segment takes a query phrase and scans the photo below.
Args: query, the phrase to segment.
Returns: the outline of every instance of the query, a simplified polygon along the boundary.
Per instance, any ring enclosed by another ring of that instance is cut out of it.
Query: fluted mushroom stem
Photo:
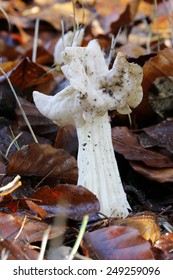
[[[77,132],[79,141],[78,160],[79,177],[78,178],[78,185],[81,185],[87,188],[91,191],[96,195],[100,202],[100,212],[108,216],[126,217],[128,214],[128,210],[130,207],[125,194],[122,184],[113,148],[112,142],[111,131],[111,127],[109,121],[108,113],[106,113],[102,116],[96,116],[91,122],[87,121],[82,127],[77,127]]]

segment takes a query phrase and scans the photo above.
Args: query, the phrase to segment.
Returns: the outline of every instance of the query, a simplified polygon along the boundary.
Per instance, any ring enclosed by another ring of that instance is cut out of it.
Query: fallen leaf
[[[138,9],[139,3],[140,5],[141,0],[139,0],[125,1],[123,0],[119,2],[121,3],[121,2],[125,3],[124,2],[126,3],[126,7],[125,9],[120,15],[119,19],[112,23],[111,26],[111,33],[115,35],[117,35],[118,30],[123,26],[125,26],[131,24],[134,19],[135,16]]]
[[[32,20],[36,18],[38,18],[43,21],[45,21],[51,25],[57,30],[61,30],[62,26],[61,25],[61,21],[68,21],[68,27],[72,27],[73,25],[73,18],[72,16],[74,12],[73,9],[73,3],[68,1],[69,2],[59,3],[54,3],[51,5],[47,6],[47,2],[46,4],[46,8],[44,7],[38,7],[37,5],[37,11],[34,13],[32,13],[33,6],[30,9],[24,10],[22,14],[21,15],[25,18]],[[76,7],[75,12],[75,16],[80,24],[88,24],[89,21],[92,15],[92,14],[88,9],[83,6],[80,8],[81,7]]]
[[[168,253],[172,254],[172,258],[173,256],[173,233],[165,233],[167,234],[163,234],[157,241],[156,240],[155,247],[168,252]]]
[[[129,57],[138,58],[136,57],[142,56],[146,54],[146,50],[142,47],[141,47],[137,44],[129,42],[126,44],[125,44],[122,46],[118,48],[116,48],[117,53],[118,51],[122,52]]]
[[[28,87],[35,86],[33,85],[47,84],[53,82],[53,76],[49,73],[48,73],[41,67],[35,63],[29,60],[29,58],[24,58],[12,71],[9,77],[12,84],[21,89],[22,90],[26,89]]]
[[[54,62],[53,55],[46,50],[43,46],[38,46],[37,49],[36,64],[45,65],[53,65]],[[33,50],[34,49],[30,49],[25,52],[26,53],[22,56],[24,60],[25,57],[27,57],[31,60],[32,60]]]
[[[31,198],[38,200],[37,204],[48,213],[46,217],[53,217],[58,215],[67,217],[71,219],[77,220],[81,220],[85,214],[91,214],[99,211],[100,207],[98,200],[95,195],[85,188],[81,186],[71,185],[66,184],[62,184],[52,188],[45,186],[40,188]]]
[[[116,220],[116,219],[111,221],[111,225],[115,225],[131,227],[135,229],[137,229],[140,234],[144,239],[152,242],[153,245],[159,238],[160,236],[161,235],[159,226],[157,222],[156,216],[154,213],[150,212],[145,212],[143,213],[139,213],[132,215],[131,216],[121,220]]]
[[[162,168],[167,167],[165,168],[173,167],[173,162],[170,156],[169,155],[167,156],[156,151],[145,149],[141,147],[138,141],[137,135],[131,131],[126,127],[114,127],[112,130],[113,144],[115,151],[121,154],[127,159],[133,161],[139,161],[145,163],[145,165],[152,167],[158,168]]]
[[[173,121],[171,120],[168,121],[166,120],[162,122],[152,126],[147,127],[143,129],[145,133],[151,137],[155,142],[155,146],[162,147],[166,148],[170,153],[173,153]]]
[[[138,231],[129,227],[123,226],[109,226],[108,228],[104,228],[91,232],[87,232],[84,236],[84,243],[82,247],[86,255],[94,259],[109,260],[135,260],[154,259],[154,256],[151,250],[151,244],[142,237],[140,235]]]
[[[72,125],[67,125],[67,126],[60,128],[58,131],[54,146],[57,148],[59,148],[63,149],[70,154],[74,156],[77,154],[78,148],[78,142],[77,133],[75,127]]]
[[[44,218],[47,214],[47,211],[46,211],[39,206],[34,202],[30,200],[28,200],[26,199],[25,201],[30,210],[34,213],[39,215],[43,220]]]
[[[54,142],[54,140],[57,133],[58,127],[49,119],[43,116],[38,110],[34,104],[28,101],[23,98],[19,97],[19,100],[22,107],[27,117],[29,122],[35,133],[35,134],[49,138],[45,136],[49,136]],[[17,105],[15,112],[16,112],[17,120],[18,124],[20,128],[26,130],[27,126],[27,125],[24,119],[21,111],[19,107]],[[39,143],[43,143],[40,138],[39,140],[38,138]],[[27,144],[26,138],[25,140],[25,144]],[[50,141],[47,143],[51,143]]]
[[[0,83],[0,117],[5,117],[12,120],[15,118],[15,113],[16,101],[14,95],[11,90],[6,80],[1,82]]]
[[[133,161],[130,161],[130,164],[134,170],[150,180],[152,180],[156,181],[160,183],[172,182],[173,180],[173,168],[153,168],[149,166],[146,166],[145,164]]]
[[[7,240],[0,240],[0,251],[1,259],[8,260],[37,260],[39,255],[39,252],[35,250],[30,248],[26,245],[22,246],[20,246],[14,242]]]
[[[173,77],[172,62],[173,64],[173,49],[171,48],[166,48],[161,51],[155,56],[151,58],[147,61],[146,62],[143,67],[143,79],[142,83],[143,91],[143,99],[140,105],[134,110],[139,113],[139,118],[146,119],[146,122],[149,118],[152,119],[154,118],[154,111],[152,107],[151,103],[149,100],[149,93],[151,96],[151,90],[154,82],[157,78],[162,77]]]
[[[8,174],[19,174],[25,176],[29,176],[48,177],[56,177],[67,182],[76,182],[78,176],[77,163],[75,158],[71,156],[63,150],[54,148],[48,144],[42,144],[32,143],[22,150],[15,152],[12,156],[6,170]]]
[[[8,214],[0,212],[0,230],[2,238],[5,239],[12,241],[19,245],[23,245],[34,242],[41,241],[44,233],[47,228],[48,228],[48,224],[37,219],[32,219],[28,217],[26,217],[26,221],[23,225],[24,217],[14,214]],[[63,235],[66,229],[62,226],[52,226],[50,231],[49,238],[50,239]]]
[[[0,55],[2,59],[3,62],[5,60],[12,61],[18,58],[19,53],[16,49],[15,51],[15,48],[11,46],[9,46],[3,42],[1,39],[0,42]]]

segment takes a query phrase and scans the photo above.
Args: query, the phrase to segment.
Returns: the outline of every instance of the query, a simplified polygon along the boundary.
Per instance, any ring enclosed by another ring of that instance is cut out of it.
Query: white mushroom
[[[55,45],[54,50],[54,63],[59,65],[63,64],[63,60],[62,51],[67,47],[73,47],[80,46],[82,42],[84,36],[84,32],[85,30],[86,29],[82,28],[75,31],[76,32],[70,31],[69,31],[60,38]]]
[[[87,47],[67,47],[63,54],[63,58],[65,65],[61,68],[70,83],[65,89],[59,92],[54,96],[47,96],[41,93],[35,91],[33,94],[35,103],[40,112],[47,117],[51,119],[59,126],[64,126],[68,124],[75,124],[79,141],[78,160],[78,167],[79,171],[78,184],[87,188],[97,196],[100,202],[100,211],[107,216],[127,217],[130,206],[127,200],[120,177],[112,143],[111,130],[108,113],[109,110],[116,110],[120,113],[128,115],[131,111],[130,107],[135,107],[141,102],[143,94],[141,85],[142,77],[142,69],[139,65],[132,63],[128,63],[123,54],[119,52],[111,70],[109,70],[100,47],[96,40],[92,40]]]

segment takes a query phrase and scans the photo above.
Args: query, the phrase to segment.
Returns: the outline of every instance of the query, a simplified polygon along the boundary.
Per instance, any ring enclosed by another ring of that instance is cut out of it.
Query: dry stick
[[[46,247],[49,235],[51,228],[50,224],[47,229],[45,231],[43,235],[42,241],[41,248],[38,258],[38,260],[43,260],[43,259],[45,252]]]
[[[15,235],[14,241],[19,237],[24,227],[26,222],[27,217],[25,214],[25,216],[20,229],[16,236]]]
[[[157,49],[159,53],[160,50],[160,37],[158,23],[157,8],[158,10],[157,0],[154,0],[154,7],[155,11],[156,25],[156,29],[158,38],[158,42]]]
[[[163,1],[165,8],[166,11],[168,15],[168,20],[171,32],[171,44],[173,47],[173,28],[172,15],[173,9],[172,11],[172,6],[170,1],[168,1],[169,5],[169,8],[168,8],[165,0],[163,0]]]
[[[73,21],[73,31],[75,35],[76,29],[76,17],[75,4],[74,0],[72,0],[73,12],[73,18],[74,16]]]
[[[27,126],[28,126],[28,128],[35,142],[38,143],[38,141],[30,124],[28,119],[22,106],[17,95],[11,82],[9,78],[3,69],[0,66],[0,70],[4,75],[7,80],[10,87],[13,93],[18,105],[20,109],[22,114]]]
[[[62,19],[61,21],[61,28],[62,32],[61,30],[62,44],[63,50],[64,52],[65,47],[64,40],[64,36],[65,32],[64,27],[64,23]]]
[[[115,46],[116,44],[122,29],[122,27],[120,27],[116,36],[116,38],[113,34],[111,40],[111,46],[109,54],[107,61],[107,65],[109,68],[112,59],[114,55],[115,51]]]
[[[32,60],[35,64],[36,60],[37,52],[38,40],[39,26],[39,22],[40,22],[39,18],[36,19],[35,28],[34,38],[33,47]]]

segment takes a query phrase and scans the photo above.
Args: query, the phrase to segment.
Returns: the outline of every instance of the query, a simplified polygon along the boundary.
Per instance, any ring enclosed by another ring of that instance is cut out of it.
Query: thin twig
[[[169,5],[169,9],[167,6],[167,4],[165,0],[163,0],[164,6],[166,11],[168,15],[168,20],[171,32],[171,43],[173,47],[173,28],[172,15],[173,9],[172,11],[172,6],[170,1],[168,1]]]
[[[19,237],[23,229],[26,222],[27,217],[25,214],[25,216],[20,229],[16,236],[15,235],[14,241]]]
[[[73,31],[75,35],[76,29],[76,17],[75,4],[74,0],[72,0],[73,12]]]
[[[39,18],[37,18],[35,24],[35,26],[34,38],[33,47],[32,60],[35,64],[36,60],[37,53],[38,41],[39,26],[40,19],[39,21]]]
[[[156,30],[158,38],[158,42],[157,47],[158,53],[160,50],[160,36],[159,31],[158,18],[157,11],[158,9],[157,0],[154,0],[154,4],[155,14],[156,26]]]
[[[121,28],[122,30],[121,26],[115,38],[114,34],[113,36],[112,34],[111,42],[111,46],[109,54],[107,61],[107,66],[109,67],[113,56],[115,52],[115,46],[117,42],[117,40],[121,32]]]
[[[45,231],[43,235],[41,246],[41,248],[38,258],[38,260],[43,260],[46,248],[49,235],[51,228],[51,226],[48,226],[48,227]]]
[[[65,49],[64,38],[65,31],[64,28],[64,23],[65,22],[61,21],[61,31],[62,29],[61,33],[62,41],[62,45],[63,51]]]

